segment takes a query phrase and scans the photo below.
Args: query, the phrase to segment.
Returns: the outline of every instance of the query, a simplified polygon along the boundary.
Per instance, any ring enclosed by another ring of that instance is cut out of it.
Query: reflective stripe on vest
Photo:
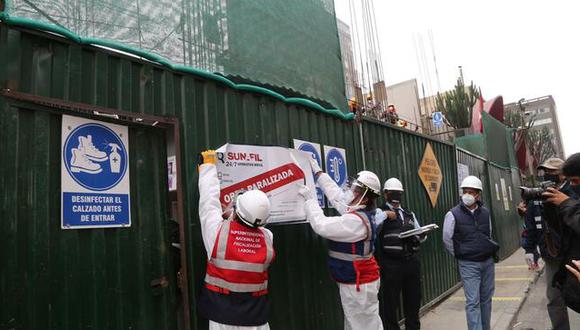
[[[272,238],[261,228],[249,228],[231,220],[227,220],[222,223],[212,253],[212,257],[208,260],[205,279],[205,283],[234,292],[254,292],[267,290],[267,270],[275,255]],[[241,259],[245,258],[253,261],[249,262]]]
[[[355,254],[343,253],[335,251],[329,250],[329,256],[338,259],[346,261],[366,260],[371,258],[374,255],[370,254],[362,256],[357,254]]]
[[[367,231],[367,236],[365,239],[355,243],[344,243],[352,246],[358,244],[362,244],[362,254],[357,253],[354,247],[352,252],[336,251],[329,248],[329,256],[337,259],[346,261],[365,260],[371,258],[373,254],[372,237],[372,230],[370,221],[367,216],[365,212],[351,212],[350,214],[357,216],[363,223]]]
[[[414,238],[401,239],[399,235],[404,231],[415,228],[417,225],[416,218],[414,213],[406,211],[402,208],[395,208],[391,205],[387,203],[386,206],[386,210],[395,212],[397,215],[396,219],[392,220],[385,220],[380,235],[380,242],[384,253],[383,256],[390,258],[408,258],[416,253],[420,250],[419,246],[415,244]]]
[[[268,281],[264,281],[263,283],[259,284],[236,283],[227,281],[223,279],[219,278],[206,274],[205,278],[205,282],[218,287],[225,288],[231,291],[236,292],[255,292],[257,291],[266,290]]]
[[[392,237],[399,238],[399,234],[397,233],[392,233],[390,234],[386,234],[382,236],[384,237]]]
[[[212,259],[212,263],[219,268],[231,270],[237,270],[251,272],[263,272],[267,270],[270,264],[263,264],[249,263],[231,260]]]

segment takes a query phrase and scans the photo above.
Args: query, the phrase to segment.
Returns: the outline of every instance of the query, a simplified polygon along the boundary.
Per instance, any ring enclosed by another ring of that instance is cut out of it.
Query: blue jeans
[[[463,283],[466,300],[466,314],[468,330],[489,330],[490,326],[492,305],[492,299],[495,287],[495,271],[493,258],[480,262],[462,260],[458,260],[459,270]]]

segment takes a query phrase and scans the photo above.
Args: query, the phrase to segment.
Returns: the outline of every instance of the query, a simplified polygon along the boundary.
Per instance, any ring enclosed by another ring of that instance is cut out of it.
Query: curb
[[[529,282],[524,292],[524,295],[516,311],[512,317],[510,321],[507,329],[513,329],[517,324],[517,320],[522,308],[526,301],[530,291],[532,288],[537,282],[539,278],[543,273],[545,265],[539,271],[535,272],[535,274],[533,280]]]

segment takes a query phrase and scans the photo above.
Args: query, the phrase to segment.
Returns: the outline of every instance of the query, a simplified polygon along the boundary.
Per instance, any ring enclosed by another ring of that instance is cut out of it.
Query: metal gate
[[[62,230],[60,224],[61,114],[37,105],[27,105],[0,97],[0,173],[0,239],[4,248],[0,251],[1,268],[0,275],[0,329],[177,329],[178,314],[176,265],[171,257],[172,249],[168,231],[169,221],[167,200],[166,139],[164,130],[133,125],[129,127],[131,211],[132,225],[128,228]]]

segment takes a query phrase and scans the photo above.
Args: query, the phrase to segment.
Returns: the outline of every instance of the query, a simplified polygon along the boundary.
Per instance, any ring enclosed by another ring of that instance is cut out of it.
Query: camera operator
[[[558,271],[554,277],[552,284],[560,288],[562,296],[567,306],[580,313],[580,285],[574,276],[566,270],[565,265],[572,265],[572,260],[580,259],[580,153],[576,153],[568,158],[564,164],[563,169],[563,173],[567,180],[567,184],[560,189],[548,188],[546,192],[542,195],[545,199],[546,205],[554,205],[557,209],[558,217],[555,222],[547,222],[550,227],[560,228],[562,235],[560,256],[561,254],[562,262]]]
[[[552,205],[547,205],[543,202],[541,193],[545,190],[542,188],[524,188],[522,192],[522,196],[526,202],[525,212],[524,217],[527,236],[523,246],[526,252],[526,261],[529,265],[534,259],[534,252],[539,247],[540,253],[545,263],[545,276],[547,283],[546,287],[547,309],[554,330],[566,330],[570,329],[567,307],[561,294],[560,290],[552,286],[552,280],[557,271],[558,271],[562,261],[560,253],[560,238],[561,228],[550,227],[546,225],[552,223],[556,223],[557,211],[556,207]],[[538,176],[542,182],[542,186],[553,185],[559,186],[564,180],[562,172],[563,160],[558,158],[549,158],[537,168]]]

